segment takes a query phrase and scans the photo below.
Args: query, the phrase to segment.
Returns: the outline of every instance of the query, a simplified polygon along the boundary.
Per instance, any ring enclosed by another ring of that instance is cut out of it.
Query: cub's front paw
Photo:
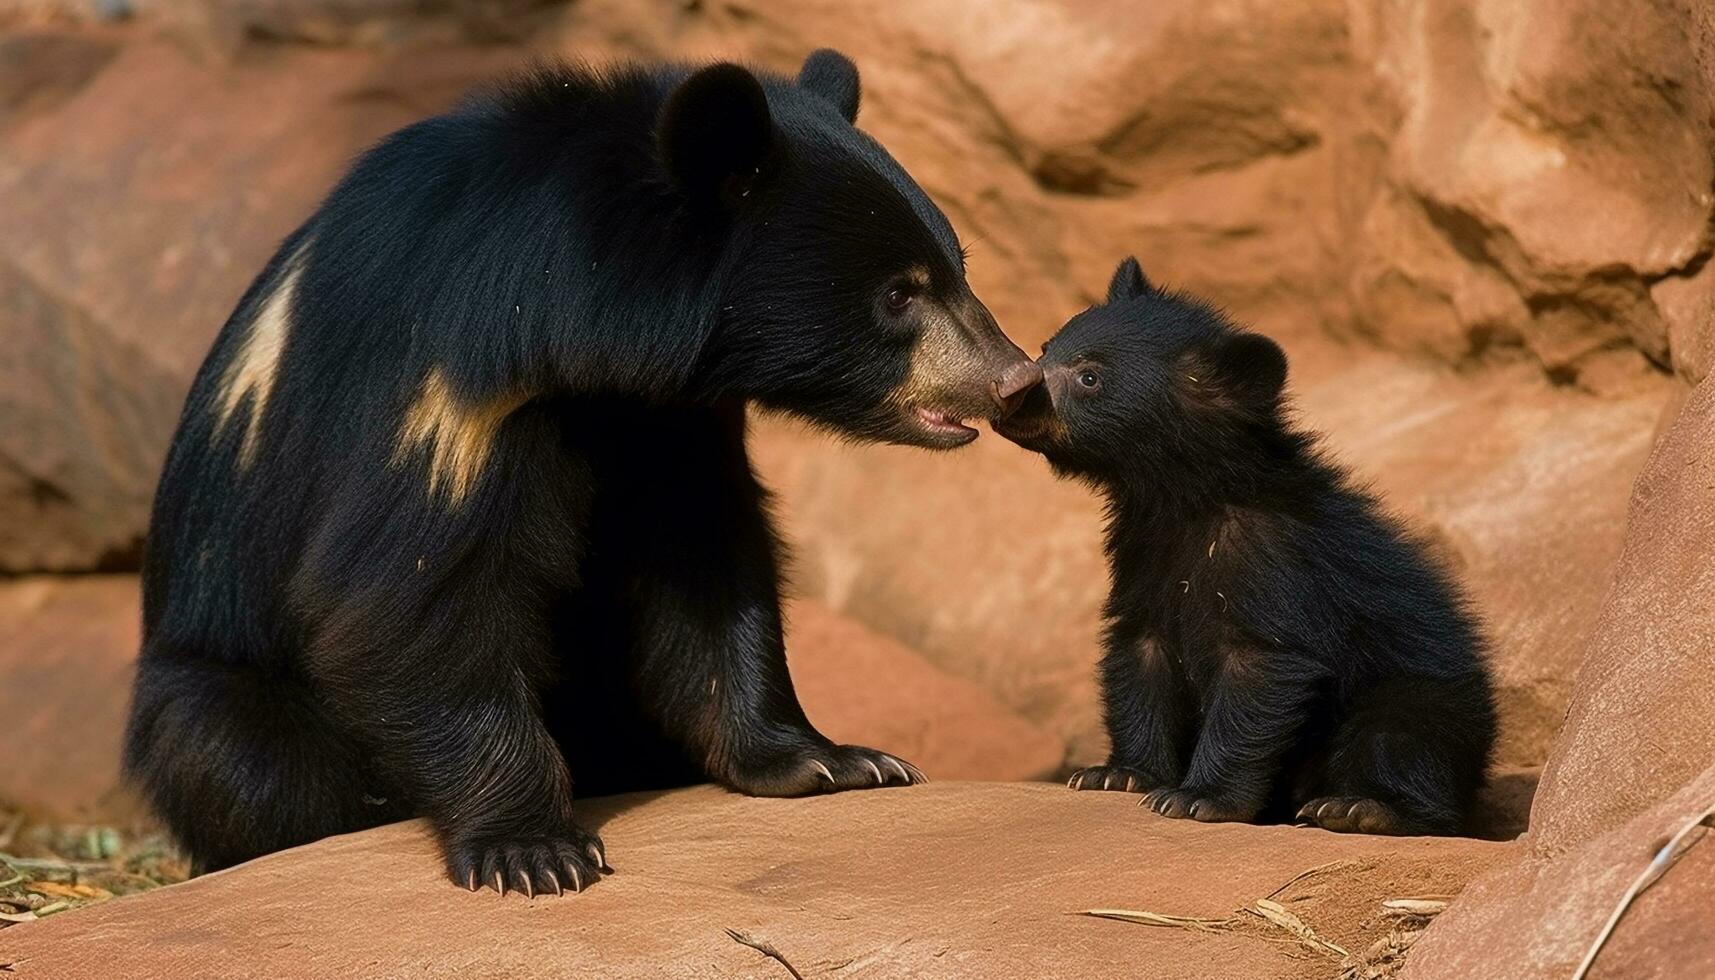
[[[785,797],[884,786],[900,786],[926,782],[924,775],[913,765],[886,753],[860,746],[828,744],[782,751],[737,768],[730,784],[740,791],[754,796]]]
[[[1204,822],[1244,822],[1254,820],[1260,808],[1231,800],[1215,790],[1187,787],[1173,788],[1169,787],[1147,793],[1139,804],[1170,818],[1188,818]]]
[[[1076,790],[1109,790],[1127,792],[1146,792],[1161,786],[1164,781],[1151,776],[1140,770],[1129,767],[1110,765],[1100,765],[1082,768],[1073,773],[1067,783],[1068,788]]]
[[[1375,799],[1360,797],[1323,797],[1307,802],[1298,812],[1294,821],[1301,825],[1311,825],[1335,832],[1398,835],[1412,832],[1393,808]]]
[[[472,891],[488,886],[503,895],[510,889],[523,892],[528,897],[550,892],[559,895],[568,890],[579,892],[599,879],[606,867],[604,846],[597,836],[574,826],[569,833],[552,836],[456,840],[447,846],[448,873],[454,882]]]

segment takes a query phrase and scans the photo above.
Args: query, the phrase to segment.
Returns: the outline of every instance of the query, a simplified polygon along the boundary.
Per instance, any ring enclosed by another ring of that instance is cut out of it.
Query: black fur
[[[392,136],[366,155],[262,272],[222,331],[191,392],[159,486],[146,560],[144,639],[126,746],[126,769],[203,870],[415,813],[430,817],[457,883],[536,891],[589,885],[605,864],[599,840],[572,820],[573,774],[582,793],[676,785],[710,776],[745,793],[785,795],[916,780],[915,769],[871,749],[831,744],[805,720],[788,678],[781,638],[778,544],[745,452],[745,404],[791,412],[847,437],[950,448],[975,436],[958,418],[996,413],[996,380],[1029,365],[966,288],[958,243],[944,217],[881,147],[851,127],[828,53],[805,68],[816,90],[730,65],[609,72],[552,66]]]
[[[1072,786],[1140,791],[1157,812],[1208,821],[1291,818],[1337,830],[1404,833],[1455,833],[1483,781],[1496,726],[1481,637],[1453,583],[1379,506],[1315,448],[1313,437],[1290,424],[1282,400],[1287,358],[1269,338],[1239,329],[1195,299],[1159,291],[1129,258],[1116,270],[1107,303],[1076,316],[1043,348],[1044,381],[996,431],[1044,455],[1059,474],[1087,480],[1108,498],[1107,552],[1112,578],[1101,672],[1112,751],[1108,765],[1079,771]]]

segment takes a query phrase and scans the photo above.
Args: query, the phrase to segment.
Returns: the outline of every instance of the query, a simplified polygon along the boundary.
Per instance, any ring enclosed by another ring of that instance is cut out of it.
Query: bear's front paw
[[[577,893],[598,880],[606,867],[604,846],[598,837],[574,826],[570,833],[545,837],[487,838],[452,841],[447,848],[448,872],[454,882],[472,891],[488,886],[503,895],[510,889],[523,892],[529,897],[550,892],[559,895],[568,889]]]
[[[1189,787],[1159,789],[1145,794],[1139,805],[1147,807],[1159,814],[1172,818],[1188,818],[1204,822],[1245,822],[1254,820],[1260,808],[1230,799],[1216,790]]]
[[[1068,788],[1076,790],[1109,790],[1127,792],[1145,792],[1162,787],[1166,781],[1153,777],[1141,770],[1125,766],[1107,765],[1084,767],[1074,772],[1067,782]]]
[[[753,796],[784,797],[884,786],[902,786],[926,782],[924,775],[914,765],[882,752],[861,746],[827,744],[783,751],[738,767],[730,779],[733,788]]]

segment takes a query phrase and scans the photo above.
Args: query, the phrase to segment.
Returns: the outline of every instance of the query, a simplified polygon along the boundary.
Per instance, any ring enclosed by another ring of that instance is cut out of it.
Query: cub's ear
[[[1241,331],[1224,338],[1216,349],[1214,357],[1219,386],[1229,397],[1258,411],[1272,411],[1278,403],[1286,378],[1288,367],[1286,355],[1273,340],[1260,334]]]
[[[1155,290],[1144,276],[1135,257],[1128,257],[1119,264],[1111,280],[1106,301],[1110,303],[1135,298]]]
[[[829,101],[848,121],[855,123],[859,108],[861,90],[858,71],[854,63],[837,51],[823,47],[813,52],[806,58],[797,76],[797,85]]]
[[[749,193],[773,142],[773,123],[765,94],[758,79],[744,68],[730,63],[719,63],[702,69],[689,76],[671,92],[659,114],[655,134],[661,156],[673,181],[699,201],[721,203],[730,206]]]

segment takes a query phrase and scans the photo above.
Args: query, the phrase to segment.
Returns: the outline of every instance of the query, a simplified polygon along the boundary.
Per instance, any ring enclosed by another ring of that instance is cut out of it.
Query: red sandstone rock
[[[1634,491],[1622,556],[1573,692],[1572,706],[1535,798],[1525,860],[1481,880],[1428,933],[1412,954],[1410,977],[1566,977],[1584,955],[1609,913],[1667,836],[1715,805],[1715,732],[1708,720],[1715,700],[1715,630],[1710,617],[1715,594],[1715,382],[1705,381],[1691,396],[1676,423],[1656,448]],[[1705,841],[1692,847],[1629,911],[1600,957],[1592,977],[1694,977],[1715,974],[1715,941],[1706,925],[1715,894],[1715,850]]]
[[[1456,893],[1471,876],[1506,856],[1510,846],[1462,840],[1365,838],[1317,831],[1171,821],[1139,810],[1129,794],[1074,793],[1056,785],[942,783],[793,800],[751,799],[709,788],[614,798],[587,806],[616,872],[579,896],[536,898],[465,892],[449,883],[421,823],[402,824],[275,854],[220,874],[0,931],[0,956],[22,979],[383,976],[444,977],[785,977],[786,970],[728,936],[729,928],[772,945],[805,976],[1084,977],[1327,978],[1338,970],[1338,957],[1311,951],[1247,915],[1230,932],[1161,928],[1075,915],[1089,908],[1125,908],[1222,919],[1313,869],[1322,868],[1274,897],[1328,941],[1362,952],[1389,928],[1379,904],[1395,897]]]
[[[0,799],[39,814],[72,818],[127,816],[133,807],[119,788],[119,750],[139,637],[140,618],[136,580],[129,576],[92,576],[72,579],[34,578],[0,583],[0,717],[7,720],[0,739]]]

